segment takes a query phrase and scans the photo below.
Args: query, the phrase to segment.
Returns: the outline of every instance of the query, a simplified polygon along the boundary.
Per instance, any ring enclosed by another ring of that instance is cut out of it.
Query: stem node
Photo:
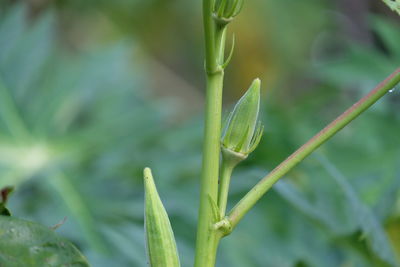
[[[220,221],[214,224],[213,226],[213,230],[215,230],[219,231],[222,235],[222,237],[224,237],[230,234],[233,230],[233,228],[231,223],[228,217],[225,217]]]

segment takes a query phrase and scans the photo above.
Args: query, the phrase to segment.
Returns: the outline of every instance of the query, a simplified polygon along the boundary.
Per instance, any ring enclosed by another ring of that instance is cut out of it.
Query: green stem
[[[233,170],[240,162],[247,158],[247,156],[243,154],[232,151],[223,147],[222,150],[222,159],[220,179],[218,198],[218,205],[220,214],[223,218],[225,215],[228,198],[230,182]]]
[[[395,87],[400,81],[400,69],[398,69],[368,94],[351,107],[306,143],[279,165],[248,192],[229,213],[228,218],[233,229],[243,217],[257,202],[276,182],[320,146],[332,137],[343,128],[387,93],[391,89]]]
[[[205,67],[207,73],[214,73],[217,69],[215,38],[215,31],[216,26],[212,16],[213,8],[215,0],[203,0],[203,21],[204,25],[205,45]]]
[[[195,267],[213,267],[215,264],[217,249],[221,234],[212,227],[214,223],[213,208],[209,198],[216,202],[218,195],[218,181],[219,169],[220,147],[221,125],[222,101],[223,81],[224,73],[222,68],[220,67],[219,60],[224,49],[220,46],[224,46],[224,32],[217,28],[212,16],[213,0],[203,0],[203,15],[204,23],[206,59],[205,66],[207,76],[206,95],[205,121],[202,168],[201,179],[200,202],[196,244]]]
[[[198,267],[208,267],[214,266],[216,253],[216,241],[217,243],[216,232],[211,226],[215,223],[213,220],[213,213],[209,198],[210,196],[213,200],[217,200],[220,150],[221,120],[222,92],[223,76],[223,72],[219,73],[213,74],[207,76],[207,88],[206,107],[205,126],[203,150],[203,158],[201,182],[199,217],[197,236],[195,266]]]
[[[231,162],[224,160],[223,159],[221,167],[220,184],[218,199],[218,206],[222,217],[225,216],[226,209],[228,197],[229,188],[232,172],[236,164],[232,164]]]

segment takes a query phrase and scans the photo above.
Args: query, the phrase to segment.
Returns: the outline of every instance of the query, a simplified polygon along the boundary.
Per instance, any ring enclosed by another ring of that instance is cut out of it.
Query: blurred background
[[[204,93],[203,48],[201,1],[173,0],[57,0],[1,0],[0,5],[0,186],[15,185],[17,189],[10,201],[10,208],[15,216],[52,226],[67,218],[57,232],[74,242],[89,259],[93,266],[146,266],[143,227],[143,194],[142,171],[145,166],[152,167],[161,197],[170,216],[177,240],[183,266],[192,266],[196,230],[201,154]],[[253,0],[248,2],[229,30],[237,36],[234,57],[226,72],[224,115],[256,76],[262,78],[262,120],[265,126],[265,134],[259,147],[237,170],[232,180],[230,206],[234,205],[260,178],[328,123],[397,68],[400,62],[400,19],[378,0]],[[300,165],[274,187],[244,219],[233,234],[222,241],[217,266],[246,267],[396,266],[400,253],[400,90],[394,90]]]

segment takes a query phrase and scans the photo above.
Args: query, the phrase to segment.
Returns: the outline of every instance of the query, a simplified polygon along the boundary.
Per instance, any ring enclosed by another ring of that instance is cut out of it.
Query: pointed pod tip
[[[253,80],[252,84],[251,84],[249,89],[248,92],[252,92],[252,94],[256,94],[258,95],[260,91],[261,84],[261,80],[258,78],[257,78]]]
[[[149,167],[145,167],[147,168],[144,168],[144,175],[145,177],[152,176],[152,173],[150,168]]]
[[[261,84],[261,80],[259,78],[255,78],[253,82],[253,85],[255,82],[258,86],[259,85]]]
[[[147,187],[154,184],[154,182],[152,172],[150,168],[146,167],[143,172],[144,176],[144,179],[145,187]]]

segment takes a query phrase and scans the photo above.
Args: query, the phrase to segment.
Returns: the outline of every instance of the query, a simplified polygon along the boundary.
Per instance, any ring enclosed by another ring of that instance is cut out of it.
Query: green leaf
[[[323,224],[331,229],[336,229],[334,222],[331,222],[329,217],[327,216],[310,203],[296,188],[296,187],[289,182],[285,181],[286,180],[281,180],[275,185],[274,189],[287,201],[294,207],[307,216],[315,221]]]
[[[146,168],[144,171],[145,199],[145,222],[146,236],[147,254],[150,267],[179,267],[180,264],[175,239],[167,213],[158,194],[150,169]]]
[[[15,218],[14,217],[0,216],[0,266],[15,267],[21,267],[19,266],[30,267],[57,266],[70,266],[79,267],[90,266],[85,258],[74,245],[60,237],[53,231],[46,227],[39,224]]]
[[[398,264],[389,240],[381,224],[369,207],[362,203],[352,186],[338,169],[326,158],[318,154],[318,158],[322,165],[337,183],[343,191],[349,203],[352,208],[356,218],[358,219],[358,223],[364,235],[368,240],[371,248],[379,258],[386,262],[392,266],[398,266]]]
[[[79,223],[91,247],[99,251],[103,252],[107,252],[107,249],[104,245],[104,241],[98,230],[98,225],[96,225],[95,219],[85,200],[85,198],[70,178],[60,171],[55,171],[51,179],[46,180],[55,190],[63,200],[66,206],[74,217]]]

